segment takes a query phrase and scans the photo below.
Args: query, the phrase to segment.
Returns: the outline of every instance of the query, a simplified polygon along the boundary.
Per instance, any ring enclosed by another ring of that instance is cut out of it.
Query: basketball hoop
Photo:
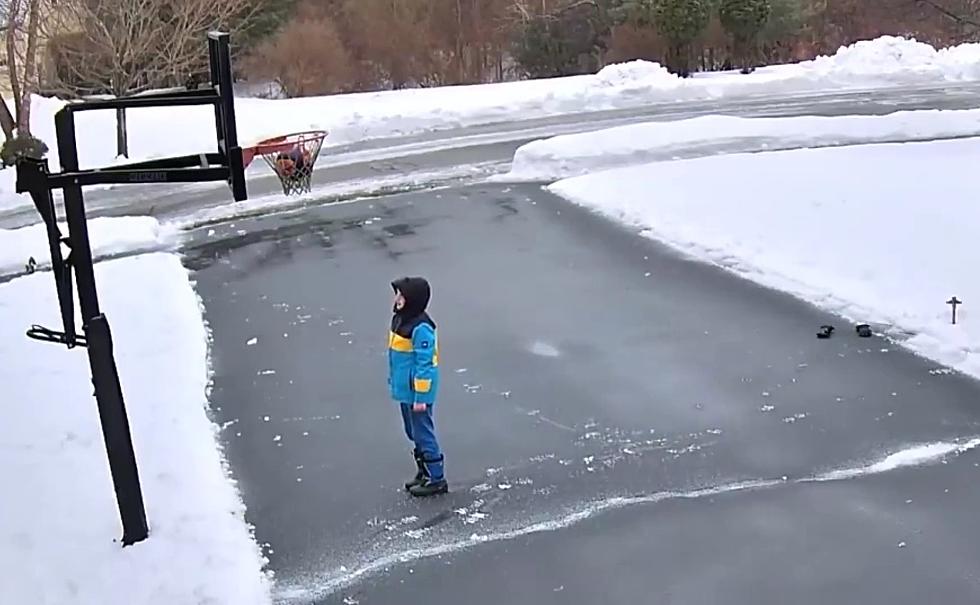
[[[290,195],[311,192],[311,177],[324,139],[327,135],[327,131],[308,131],[266,139],[243,151],[243,163],[247,167],[257,154],[262,156],[281,181],[284,195]]]

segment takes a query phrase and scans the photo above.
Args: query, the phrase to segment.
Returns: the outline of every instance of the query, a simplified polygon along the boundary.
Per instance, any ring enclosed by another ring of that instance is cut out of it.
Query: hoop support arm
[[[49,180],[53,188],[58,188],[104,184],[163,183],[176,183],[207,182],[224,180],[228,178],[230,171],[228,167],[214,167],[210,168],[186,168],[112,169],[62,173],[50,175]]]

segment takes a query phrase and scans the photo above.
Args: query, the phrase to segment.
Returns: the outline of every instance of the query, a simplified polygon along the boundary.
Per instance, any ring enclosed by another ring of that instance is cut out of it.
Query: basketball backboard
[[[124,97],[73,102],[67,104],[55,114],[57,142],[62,172],[46,175],[48,189],[64,188],[67,199],[72,189],[81,187],[99,184],[138,184],[188,182],[227,181],[236,202],[247,199],[242,150],[238,141],[234,99],[229,36],[222,32],[210,32],[208,36],[208,50],[211,85],[191,90],[183,89]],[[214,107],[216,142],[216,149],[192,155],[173,157],[89,170],[79,170],[74,114],[85,111],[158,107],[199,106],[209,105]],[[29,170],[18,180],[18,193],[36,189]]]

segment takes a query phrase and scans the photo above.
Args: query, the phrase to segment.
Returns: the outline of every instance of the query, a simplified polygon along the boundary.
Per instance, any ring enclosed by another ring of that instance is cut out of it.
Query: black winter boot
[[[413,480],[406,483],[405,488],[406,490],[410,490],[414,487],[423,484],[428,475],[423,460],[422,453],[417,450],[413,452],[418,471]]]
[[[427,475],[421,484],[412,487],[409,491],[412,496],[419,497],[426,497],[440,494],[448,493],[448,482],[444,479],[437,482],[432,481]]]

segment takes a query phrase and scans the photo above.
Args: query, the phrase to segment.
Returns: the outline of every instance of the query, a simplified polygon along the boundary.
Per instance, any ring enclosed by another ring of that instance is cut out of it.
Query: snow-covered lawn
[[[712,115],[669,122],[650,122],[544,139],[523,145],[516,151],[510,172],[500,176],[498,180],[552,180],[580,175],[602,169],[676,158],[673,154],[691,154],[704,155],[728,153],[733,149],[744,152],[884,142],[904,142],[980,135],[980,110],[922,110],[900,112],[878,116],[815,116],[758,118]]]
[[[100,217],[88,221],[90,244],[94,258],[127,253],[171,250],[179,243],[179,230],[175,227],[161,224],[153,217]],[[0,230],[0,276],[23,273],[30,258],[34,258],[38,268],[50,267],[50,253],[45,224],[40,222],[31,226],[12,230]],[[67,224],[60,224],[61,235],[68,236]]]
[[[644,233],[705,261],[713,262],[764,285],[784,290],[858,323],[875,323],[918,353],[956,369],[980,377],[980,314],[974,309],[980,302],[980,254],[976,244],[980,226],[980,185],[975,172],[980,163],[980,138],[938,142],[876,145],[743,154],[654,163],[599,172],[559,181],[548,188],[556,194],[637,228]],[[956,326],[951,324],[951,307],[945,303],[954,295],[962,301]],[[839,324],[837,337],[853,336],[853,325]]]
[[[703,100],[750,95],[807,93],[901,85],[980,80],[980,44],[969,44],[938,50],[929,45],[901,38],[883,37],[842,48],[833,55],[799,63],[766,67],[750,75],[726,72],[685,79],[674,76],[656,63],[640,61],[611,65],[592,75],[481,85],[431,88],[278,100],[242,98],[236,101],[237,120],[243,145],[269,136],[311,129],[328,129],[328,147],[366,139],[511,120],[616,108],[638,107],[664,101]],[[207,108],[152,108],[128,111],[131,160],[204,152],[216,147],[212,111]],[[115,161],[114,111],[80,113],[76,118],[80,162],[83,168],[110,165]],[[64,103],[57,99],[35,97],[32,112],[32,131],[48,143],[52,168],[58,170],[53,115]],[[13,170],[0,171],[0,210],[27,203],[14,192]]]
[[[71,350],[26,339],[24,332],[33,322],[53,327],[60,326],[54,285],[50,273],[38,273],[0,285],[0,382],[4,385],[3,420],[0,424],[0,457],[6,484],[0,502],[0,603],[43,605],[78,603],[105,605],[196,604],[258,605],[270,602],[269,584],[262,572],[264,561],[243,518],[243,503],[226,475],[217,444],[216,426],[207,418],[208,338],[197,296],[176,254],[156,253],[97,264],[101,301],[112,324],[118,366],[127,403],[151,531],[149,540],[124,549],[117,543],[121,530],[84,349]]]

